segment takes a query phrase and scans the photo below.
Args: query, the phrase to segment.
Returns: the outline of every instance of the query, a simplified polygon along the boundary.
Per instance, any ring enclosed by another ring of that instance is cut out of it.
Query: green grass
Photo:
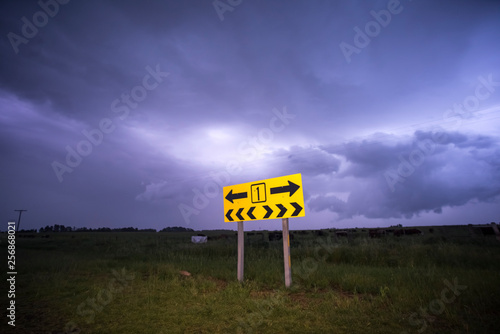
[[[62,333],[76,327],[72,333],[346,333],[445,333],[497,333],[496,323],[500,313],[500,251],[500,243],[493,237],[470,237],[466,227],[435,228],[435,233],[419,236],[387,237],[371,239],[359,229],[348,238],[336,238],[331,231],[322,236],[295,233],[291,251],[293,284],[290,289],[284,288],[282,241],[267,242],[260,235],[247,236],[245,248],[245,282],[239,283],[236,279],[237,244],[233,232],[229,239],[213,240],[201,245],[190,244],[190,233],[56,233],[47,238],[17,238],[16,324],[15,333]],[[449,290],[448,284],[459,284],[458,296]],[[5,235],[1,235],[2,247],[6,255]],[[192,273],[188,278],[179,273],[184,270]]]

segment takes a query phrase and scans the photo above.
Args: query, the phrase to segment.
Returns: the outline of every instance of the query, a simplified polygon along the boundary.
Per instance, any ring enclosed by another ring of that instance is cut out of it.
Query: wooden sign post
[[[292,282],[291,275],[291,265],[289,231],[289,217],[301,217],[305,216],[301,174],[294,174],[286,176],[230,186],[223,187],[224,205],[224,212],[225,222],[231,222],[238,221],[238,253],[237,276],[238,281],[242,282],[244,278],[244,230],[243,221],[282,218],[283,247],[285,282],[286,287],[290,287]]]
[[[243,282],[244,276],[244,230],[243,221],[239,221],[241,222],[238,222],[238,256],[237,273],[237,277],[238,281]]]
[[[283,243],[284,265],[285,286],[290,288],[292,280],[291,275],[291,261],[290,252],[289,229],[289,223],[288,218],[283,218],[282,221],[282,235]]]

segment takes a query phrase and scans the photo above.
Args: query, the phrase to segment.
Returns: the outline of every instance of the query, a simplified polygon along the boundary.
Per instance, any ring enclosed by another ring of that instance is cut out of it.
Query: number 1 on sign
[[[251,199],[252,203],[255,203],[266,202],[266,187],[265,183],[258,183],[256,184],[252,184],[251,187]]]

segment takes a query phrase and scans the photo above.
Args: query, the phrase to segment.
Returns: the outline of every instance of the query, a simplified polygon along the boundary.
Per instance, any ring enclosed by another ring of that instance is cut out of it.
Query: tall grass
[[[426,324],[425,333],[456,332],[486,333],[495,331],[495,317],[499,317],[500,275],[498,264],[500,260],[499,243],[493,238],[467,238],[440,234],[426,236],[386,237],[372,240],[362,233],[357,233],[348,238],[337,238],[327,231],[320,236],[312,234],[295,235],[291,249],[293,286],[289,289],[284,289],[282,241],[267,242],[267,236],[246,236],[245,257],[245,282],[236,282],[236,238],[212,240],[205,244],[190,244],[190,233],[69,233],[53,234],[47,239],[19,239],[17,244],[18,272],[18,332],[35,333],[62,333],[66,324],[75,322],[82,333],[238,333],[315,333],[334,332],[338,333],[417,332],[422,326],[421,310],[437,305],[448,282],[455,280],[466,289]],[[124,269],[130,278],[118,293],[109,287],[117,284],[116,274]],[[97,300],[106,294],[108,301],[94,309],[84,304],[89,300]],[[84,311],[94,312],[92,322]],[[180,271],[188,271],[192,276],[181,276]]]

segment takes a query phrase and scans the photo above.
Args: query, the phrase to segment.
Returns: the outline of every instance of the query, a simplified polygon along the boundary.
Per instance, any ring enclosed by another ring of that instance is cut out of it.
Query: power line
[[[15,210],[13,211],[18,211],[19,213],[18,221],[17,225],[17,229],[15,230],[19,231],[20,222],[21,220],[21,216],[23,211],[28,211],[24,209],[17,209],[19,210]]]

